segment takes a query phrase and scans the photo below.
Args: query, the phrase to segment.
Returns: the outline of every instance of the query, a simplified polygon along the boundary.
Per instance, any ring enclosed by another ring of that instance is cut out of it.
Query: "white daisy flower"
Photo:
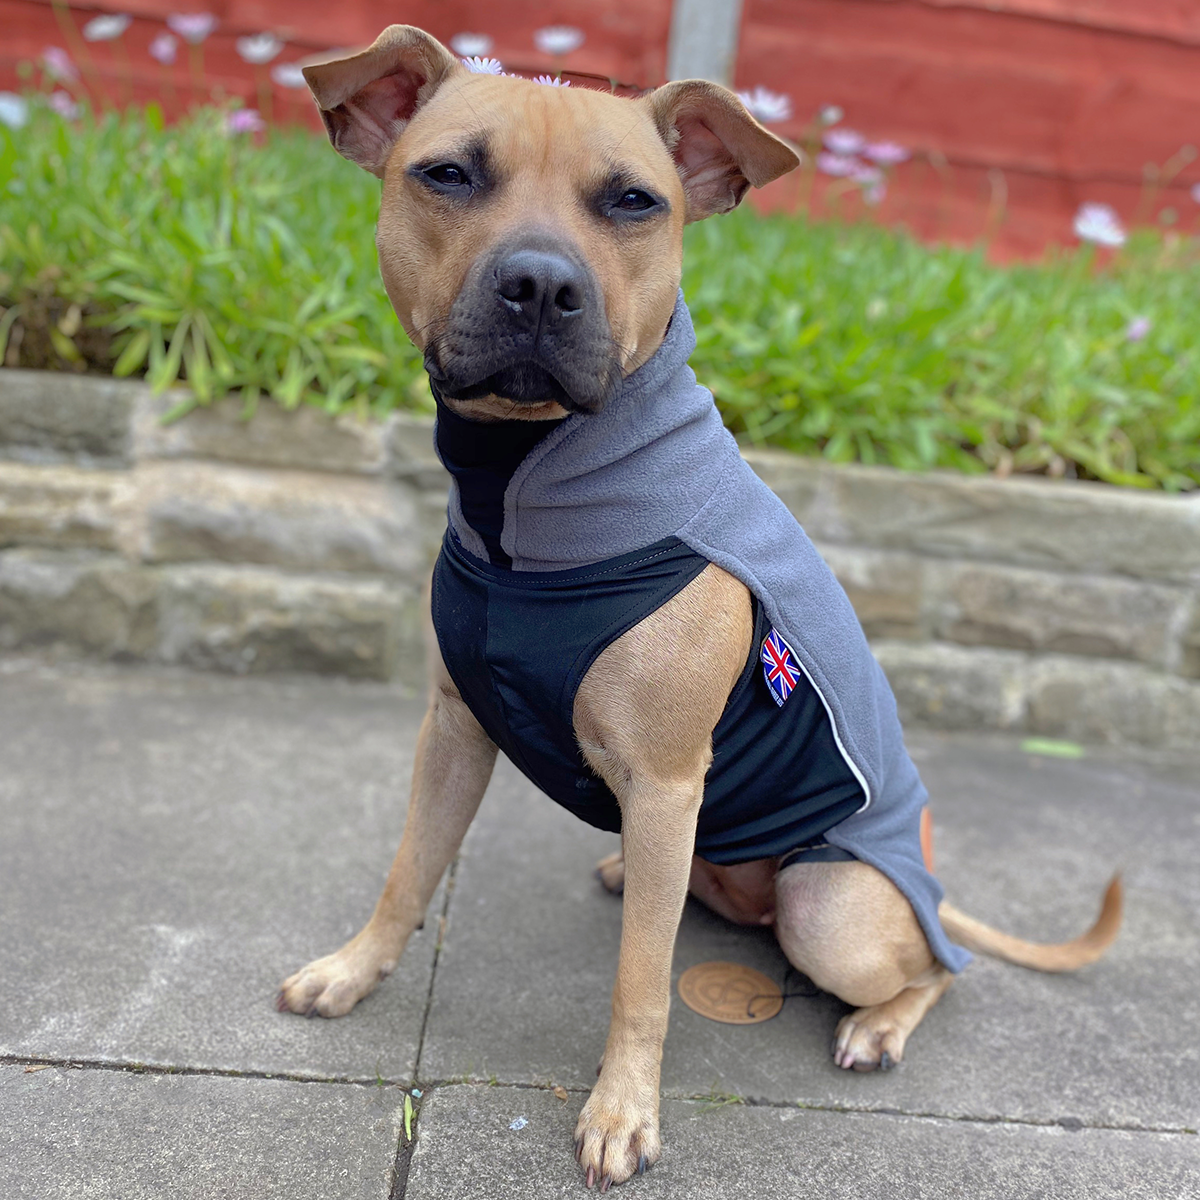
[[[289,89],[300,89],[308,86],[302,72],[301,64],[294,62],[286,63],[278,63],[271,68],[270,74],[273,81],[280,86]]]
[[[190,44],[201,44],[217,28],[218,20],[213,14],[203,12],[188,14],[175,14],[167,16],[166,21],[169,28]]]
[[[865,138],[855,130],[843,128],[827,130],[823,136],[824,145],[835,154],[843,156],[855,155],[862,151],[865,145]]]
[[[773,92],[761,85],[750,91],[739,91],[737,95],[752,116],[764,124],[788,121],[792,115],[792,102],[788,95]]]
[[[126,14],[105,14],[96,17],[86,23],[81,33],[86,41],[95,42],[113,40],[121,36],[131,23],[132,18]]]
[[[5,91],[0,91],[0,123],[11,129],[18,129],[24,126],[28,120],[29,108],[27,101],[16,93]]]
[[[817,167],[822,173],[835,177],[843,178],[853,176],[854,172],[862,167],[861,163],[855,158],[838,154],[828,151],[823,151],[817,155],[816,162]]]
[[[549,74],[542,74],[534,77],[532,82],[546,86],[559,87],[570,87],[570,81],[548,75]]]
[[[168,32],[162,31],[155,36],[149,47],[149,55],[163,65],[169,65],[174,63],[176,59],[178,43],[176,38]]]
[[[835,125],[843,119],[844,114],[841,107],[834,105],[826,105],[821,108],[818,115],[818,119],[823,126]]]
[[[55,80],[71,81],[79,78],[79,73],[68,53],[62,48],[55,46],[47,46],[43,50],[41,62],[48,75]]]
[[[66,119],[71,120],[77,118],[80,114],[81,110],[80,106],[69,93],[63,90],[57,90],[49,96],[47,101],[49,108]]]
[[[537,49],[543,53],[554,56],[563,56],[579,48],[585,42],[585,35],[582,30],[569,26],[548,26],[535,31],[533,37]]]
[[[496,58],[472,56],[462,58],[462,65],[471,73],[494,75],[498,76],[504,74],[502,64]]]
[[[1081,205],[1074,218],[1073,227],[1076,236],[1082,240],[1113,248],[1120,247],[1125,243],[1127,236],[1112,207],[1103,203],[1088,202]]]
[[[243,61],[252,64],[265,64],[277,57],[285,44],[271,33],[264,32],[256,35],[240,37],[236,41],[236,49]]]
[[[905,161],[911,156],[907,148],[897,143],[889,141],[882,141],[868,144],[861,151],[865,157],[882,166],[893,166]]]
[[[493,46],[493,39],[485,34],[465,32],[454,35],[450,41],[450,47],[459,55],[465,58],[485,57],[489,54]]]

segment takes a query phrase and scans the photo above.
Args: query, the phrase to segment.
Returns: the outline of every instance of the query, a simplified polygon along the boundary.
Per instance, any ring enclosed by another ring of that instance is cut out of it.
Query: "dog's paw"
[[[352,941],[337,952],[314,961],[285,980],[276,998],[276,1007],[281,1012],[291,1012],[307,1016],[338,1017],[349,1013],[357,1002],[374,990],[395,967],[395,960],[383,960],[367,947]]]
[[[614,895],[623,895],[625,879],[625,865],[622,851],[618,851],[600,860],[595,869],[595,874],[607,891]]]
[[[606,1088],[602,1080],[593,1090],[581,1113],[576,1129],[575,1142],[576,1159],[586,1174],[585,1184],[590,1189],[598,1182],[602,1193],[614,1184],[621,1184],[636,1174],[644,1174],[660,1157],[657,1104],[652,1102],[626,1102]]]
[[[833,1059],[837,1066],[862,1072],[891,1069],[902,1060],[907,1034],[885,1010],[887,1006],[859,1009],[843,1018],[838,1025],[832,1049]]]

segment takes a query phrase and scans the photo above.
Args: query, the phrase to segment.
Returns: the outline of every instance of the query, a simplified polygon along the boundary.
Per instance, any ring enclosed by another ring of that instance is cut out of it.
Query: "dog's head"
[[[600,410],[626,375],[649,359],[664,337],[681,277],[683,224],[735,208],[750,185],[761,186],[797,166],[796,152],[759,125],[730,90],[704,81],[674,82],[633,100],[594,90],[549,86],[515,78],[471,73],[437,40],[412,27],[391,26],[364,52],[304,69],[335,149],[384,180],[377,239],[382,277],[392,304],[443,398],[469,413],[538,418]]]

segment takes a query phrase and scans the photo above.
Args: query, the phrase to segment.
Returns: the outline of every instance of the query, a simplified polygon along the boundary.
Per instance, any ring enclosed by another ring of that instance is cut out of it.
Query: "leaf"
[[[404,1098],[403,1113],[405,1138],[407,1142],[412,1142],[412,1127],[414,1111],[411,1095],[406,1093]]]
[[[1036,737],[1023,740],[1020,744],[1020,749],[1026,753],[1037,755],[1070,759],[1079,759],[1085,756],[1084,748],[1075,742]]]

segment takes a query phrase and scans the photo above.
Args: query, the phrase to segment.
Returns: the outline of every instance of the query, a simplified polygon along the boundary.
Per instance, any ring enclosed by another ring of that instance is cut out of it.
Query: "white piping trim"
[[[800,657],[776,628],[771,626],[787,648],[821,701],[826,711],[837,747],[846,763],[863,789],[865,797],[864,803],[853,815],[863,812],[870,806],[872,799],[870,785],[857,765],[847,751],[841,739],[833,712],[822,691]]]

